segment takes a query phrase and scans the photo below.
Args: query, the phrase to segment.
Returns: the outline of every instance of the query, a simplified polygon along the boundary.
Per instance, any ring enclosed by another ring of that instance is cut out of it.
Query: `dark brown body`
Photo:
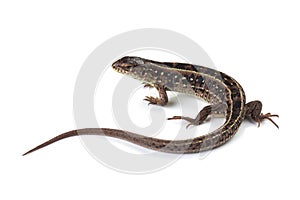
[[[195,153],[215,148],[225,143],[232,138],[237,131],[245,116],[249,117],[258,122],[264,119],[269,119],[277,126],[269,117],[277,116],[269,113],[265,115],[261,114],[262,104],[258,101],[254,101],[246,104],[245,94],[240,84],[231,77],[221,72],[201,66],[181,63],[175,63],[159,62],[136,57],[125,57],[113,63],[113,69],[119,72],[148,83],[144,86],[151,87],[155,87],[159,93],[159,97],[148,97],[144,98],[152,104],[164,105],[168,103],[167,90],[193,95],[197,97],[202,98],[212,105],[203,108],[199,113],[195,119],[182,116],[175,116],[168,119],[182,119],[190,122],[190,125],[199,125],[210,115],[221,115],[226,118],[225,123],[216,130],[208,134],[191,139],[181,140],[166,140],[143,136],[125,131],[115,129],[101,128],[90,128],[71,131],[60,135],[40,145],[24,154],[27,154],[59,140],[69,137],[79,135],[103,135],[118,138],[154,150],[170,153]]]

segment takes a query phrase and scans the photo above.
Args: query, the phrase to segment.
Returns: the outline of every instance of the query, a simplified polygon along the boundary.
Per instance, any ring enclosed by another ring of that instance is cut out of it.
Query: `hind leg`
[[[261,113],[262,107],[262,103],[259,101],[252,101],[246,104],[246,117],[251,119],[257,122],[258,122],[258,128],[260,125],[261,121],[265,120],[263,119],[268,119],[270,121],[278,128],[280,127],[270,118],[273,117],[279,117],[279,115],[268,113],[265,114]]]
[[[216,105],[213,105],[205,106],[198,114],[195,118],[193,118],[182,116],[174,116],[170,118],[166,119],[168,120],[181,119],[190,122],[186,127],[187,128],[192,125],[196,125],[195,126],[202,124],[210,115],[220,115],[224,116],[225,115],[226,107],[227,107],[226,104],[220,104]]]

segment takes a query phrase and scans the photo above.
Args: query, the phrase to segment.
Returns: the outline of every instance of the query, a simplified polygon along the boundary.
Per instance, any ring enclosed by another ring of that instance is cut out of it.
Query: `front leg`
[[[280,127],[270,118],[273,117],[279,117],[279,115],[273,114],[268,113],[266,114],[261,113],[262,107],[262,103],[259,101],[252,101],[246,104],[246,117],[251,119],[257,122],[258,122],[258,127],[259,127],[262,120],[267,119],[273,123],[278,129]]]
[[[152,86],[156,88],[159,94],[159,97],[146,96],[144,100],[149,101],[149,104],[154,104],[163,106],[167,104],[168,102],[168,97],[166,92],[166,88],[163,86],[156,84],[151,85],[149,84],[145,84],[144,88],[145,87],[152,87]]]

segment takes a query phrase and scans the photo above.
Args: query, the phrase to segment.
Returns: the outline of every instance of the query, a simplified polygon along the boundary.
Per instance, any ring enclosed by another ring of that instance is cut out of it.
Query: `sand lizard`
[[[278,129],[278,125],[270,118],[279,116],[268,113],[266,114],[261,114],[262,104],[260,101],[252,101],[246,104],[245,94],[241,85],[231,77],[219,71],[201,66],[191,64],[164,62],[159,62],[138,57],[127,57],[119,59],[111,65],[113,69],[123,74],[128,75],[145,83],[145,87],[155,87],[158,91],[159,97],[146,96],[144,100],[148,101],[149,103],[163,106],[168,103],[168,99],[167,92],[168,90],[196,96],[205,100],[211,104],[203,108],[195,118],[183,116],[173,116],[167,120],[181,119],[188,121],[190,125],[198,125],[204,122],[208,116],[220,115],[225,117],[225,121],[223,125],[217,129],[205,135],[190,139],[180,140],[167,140],[144,136],[126,131],[116,129],[104,128],[90,128],[74,130],[61,134],[23,154],[24,155],[30,153],[62,139],[73,136],[82,135],[99,135],[113,137],[128,141],[146,148],[169,153],[195,153],[212,149],[222,145],[228,141],[234,136],[242,122],[246,117],[258,122],[258,127],[263,119],[269,119]]]

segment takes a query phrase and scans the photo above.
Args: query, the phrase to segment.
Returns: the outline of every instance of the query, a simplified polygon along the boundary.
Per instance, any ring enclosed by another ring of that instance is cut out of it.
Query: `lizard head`
[[[145,64],[145,60],[141,58],[137,57],[126,56],[116,61],[112,64],[112,68],[118,72],[124,74],[130,73],[131,72],[135,70],[135,68],[144,64]]]

